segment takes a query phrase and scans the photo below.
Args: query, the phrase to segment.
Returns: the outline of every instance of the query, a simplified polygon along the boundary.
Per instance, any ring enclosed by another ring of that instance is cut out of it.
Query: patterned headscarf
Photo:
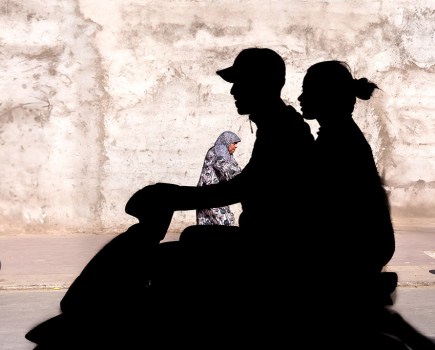
[[[222,133],[221,133],[219,137],[217,139],[214,145],[215,152],[217,157],[221,157],[228,161],[231,161],[233,157],[229,152],[228,148],[230,144],[240,142],[241,140],[236,134],[230,131],[226,131]]]

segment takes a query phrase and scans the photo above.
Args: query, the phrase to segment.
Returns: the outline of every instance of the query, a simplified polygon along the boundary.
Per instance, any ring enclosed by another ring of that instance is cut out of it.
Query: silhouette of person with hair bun
[[[412,349],[434,349],[433,344],[402,319],[399,314],[391,314],[385,306],[392,304],[390,296],[397,284],[397,274],[383,272],[384,268],[393,256],[395,249],[394,231],[390,215],[389,201],[369,144],[364,135],[352,116],[357,99],[369,100],[378,86],[366,78],[354,78],[346,62],[332,60],[317,63],[309,67],[303,80],[302,93],[298,98],[303,118],[307,120],[317,120],[319,128],[314,148],[312,176],[314,185],[313,220],[313,234],[317,241],[312,252],[316,260],[329,272],[316,274],[317,282],[330,286],[323,291],[324,335],[326,339],[338,329],[344,336],[340,340],[345,347],[355,349],[359,340],[358,349],[372,348],[395,349],[403,347],[402,340]]]
[[[334,61],[325,61],[313,65],[308,69],[303,81],[303,90],[299,100],[303,117],[308,120],[317,120],[319,126],[318,135],[315,142],[314,174],[316,181],[316,190],[320,192],[316,196],[317,212],[322,218],[318,221],[322,229],[332,233],[326,237],[332,247],[334,240],[337,247],[345,247],[338,256],[329,256],[339,270],[351,269],[361,280],[362,276],[380,272],[392,257],[395,249],[394,232],[391,220],[387,196],[373,156],[372,150],[363,133],[352,116],[357,98],[369,100],[377,86],[365,78],[354,79],[348,67],[344,62]],[[334,228],[333,232],[327,229]]]

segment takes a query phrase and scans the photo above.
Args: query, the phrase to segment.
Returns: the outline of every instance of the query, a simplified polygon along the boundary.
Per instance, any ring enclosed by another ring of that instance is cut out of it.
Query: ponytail
[[[371,82],[366,78],[362,78],[358,79],[353,79],[353,86],[354,92],[356,97],[363,100],[367,100],[370,99],[375,89],[379,89],[379,88],[375,83]]]

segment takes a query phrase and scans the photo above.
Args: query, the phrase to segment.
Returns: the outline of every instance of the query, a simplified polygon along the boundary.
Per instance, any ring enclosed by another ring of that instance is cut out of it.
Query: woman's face
[[[300,103],[303,119],[312,120],[316,119],[319,123],[323,123],[339,116],[346,116],[352,113],[355,102],[355,96],[349,82],[350,80],[347,76],[343,77],[343,73],[339,70],[337,73],[329,71],[316,70],[314,71],[308,71],[303,80],[302,92],[298,99]]]
[[[300,103],[303,118],[310,120],[313,120],[321,117],[330,104],[325,93],[324,89],[321,89],[319,85],[311,75],[307,74],[304,79],[302,88],[302,92],[298,99]]]
[[[237,143],[231,143],[228,148],[230,154],[233,154],[237,148]]]

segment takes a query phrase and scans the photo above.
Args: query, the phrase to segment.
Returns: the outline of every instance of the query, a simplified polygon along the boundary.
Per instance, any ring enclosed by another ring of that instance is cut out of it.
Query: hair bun
[[[353,85],[356,98],[357,97],[363,100],[367,100],[370,99],[375,89],[378,89],[378,86],[374,83],[370,82],[367,78],[362,78],[358,79],[353,79]]]

